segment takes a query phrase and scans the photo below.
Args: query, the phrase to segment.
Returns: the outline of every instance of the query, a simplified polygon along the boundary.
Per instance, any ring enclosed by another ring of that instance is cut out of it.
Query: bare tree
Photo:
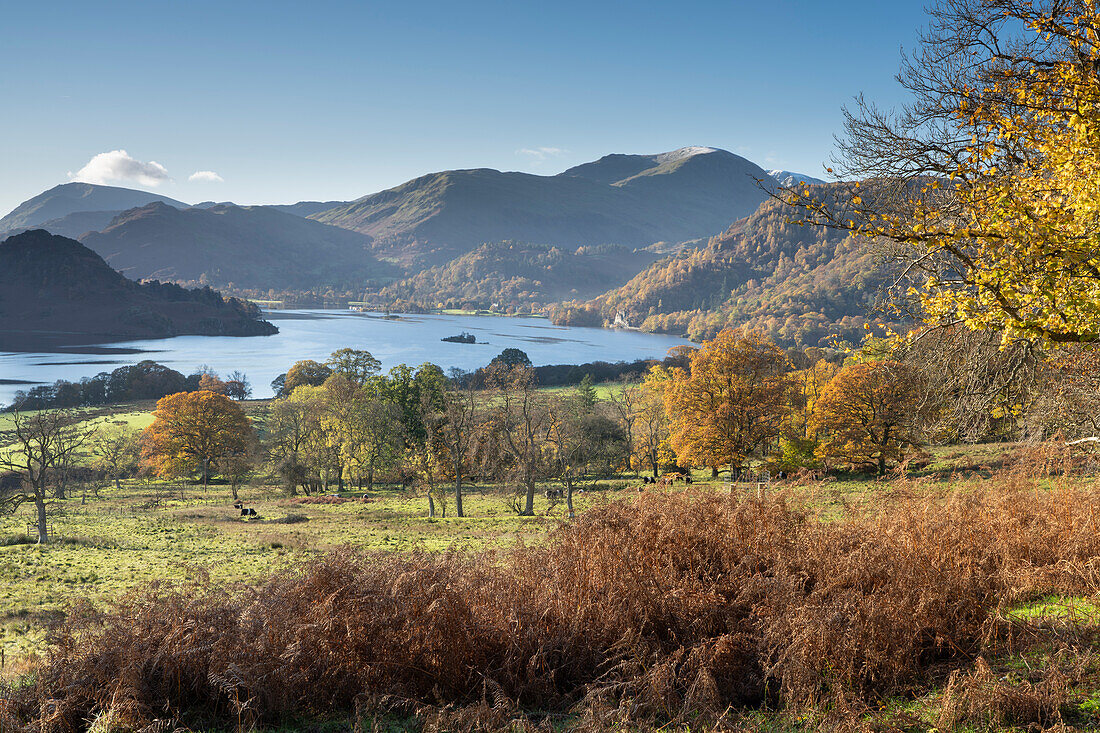
[[[609,396],[609,400],[612,410],[623,430],[630,450],[629,463],[633,468],[636,476],[639,463],[634,460],[637,453],[635,442],[635,426],[639,419],[639,415],[643,398],[642,388],[639,383],[629,381],[624,377],[620,391],[612,390]]]
[[[106,477],[114,481],[116,490],[121,490],[120,479],[133,473],[139,465],[141,451],[140,432],[117,428],[115,429],[99,429],[89,446],[96,464],[104,473]]]
[[[1043,353],[1031,342],[1019,342],[1003,346],[1000,333],[993,331],[973,331],[960,326],[948,328],[928,328],[902,346],[896,357],[916,371],[921,397],[915,408],[915,416],[921,423],[927,440],[933,442],[1018,438],[1018,417],[1027,412],[1041,391],[1038,380],[1042,371]]]
[[[514,507],[521,516],[533,516],[537,481],[545,474],[544,446],[546,437],[547,412],[544,398],[537,390],[533,370],[524,366],[508,367],[498,363],[489,367],[486,380],[492,392],[492,405],[489,416],[487,438],[491,448],[482,455],[489,458],[488,468],[502,478],[516,480],[523,506],[517,501]]]
[[[551,454],[551,462],[554,472],[564,485],[567,510],[570,519],[574,518],[573,494],[576,480],[582,471],[585,460],[586,447],[580,417],[582,406],[576,396],[562,395],[552,399],[548,406],[548,440],[552,449]]]
[[[460,517],[464,517],[463,502],[463,482],[469,473],[473,449],[477,439],[481,414],[476,394],[471,387],[458,385],[448,390],[445,395],[444,406],[438,431],[440,443],[445,451],[454,477],[454,497],[456,514]]]
[[[67,466],[75,454],[94,433],[94,428],[82,424],[82,416],[70,410],[46,410],[30,412],[16,410],[11,413],[12,426],[8,433],[13,442],[0,452],[0,468],[17,473],[22,478],[19,489],[10,490],[0,497],[0,507],[11,511],[24,503],[33,502],[36,509],[39,544],[47,544],[49,539],[46,510],[50,483],[56,480],[59,469]]]

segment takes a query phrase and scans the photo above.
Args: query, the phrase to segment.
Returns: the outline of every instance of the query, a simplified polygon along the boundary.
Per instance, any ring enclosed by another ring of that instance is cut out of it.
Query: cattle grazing
[[[254,508],[244,506],[240,500],[238,500],[233,503],[233,507],[240,510],[240,517],[257,517],[259,516]]]

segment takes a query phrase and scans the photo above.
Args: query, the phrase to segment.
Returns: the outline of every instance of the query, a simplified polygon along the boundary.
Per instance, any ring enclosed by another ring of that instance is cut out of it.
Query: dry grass
[[[1066,672],[1014,687],[1000,685],[977,659],[984,649],[1013,647],[1025,635],[1006,630],[1006,610],[1015,602],[1048,594],[1091,596],[1100,591],[1100,496],[1088,489],[1041,491],[1017,476],[936,497],[901,485],[878,507],[826,523],[791,507],[781,498],[739,500],[706,492],[649,493],[594,509],[556,531],[542,545],[483,554],[336,554],[253,589],[215,587],[206,582],[184,589],[154,588],[128,598],[106,615],[73,613],[31,682],[0,694],[0,730],[77,731],[99,715],[138,728],[156,719],[206,719],[229,727],[271,724],[305,713],[417,711],[429,729],[531,728],[527,711],[565,716],[584,729],[676,721],[724,726],[733,711],[767,707],[816,713],[844,728],[873,726],[876,704],[955,670],[944,695],[943,726],[976,720],[1052,724],[1069,693]]]

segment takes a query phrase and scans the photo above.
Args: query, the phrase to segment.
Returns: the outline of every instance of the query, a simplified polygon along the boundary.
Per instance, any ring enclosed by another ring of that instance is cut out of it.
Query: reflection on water
[[[669,348],[688,342],[684,339],[629,331],[556,326],[542,319],[440,315],[413,315],[396,318],[347,311],[303,310],[270,312],[266,317],[280,327],[279,335],[243,338],[198,336],[75,347],[48,353],[0,352],[0,404],[8,404],[17,390],[59,379],[75,380],[145,359],[153,359],[187,375],[205,364],[224,376],[237,369],[249,377],[256,397],[271,396],[270,382],[298,359],[325,360],[336,348],[349,347],[368,350],[388,369],[400,362],[415,366],[428,360],[446,369],[456,367],[467,371],[484,365],[507,347],[523,349],[536,365],[580,363],[602,360],[612,362],[664,356]],[[479,344],[444,343],[441,339],[464,331],[474,333]],[[92,360],[88,355],[107,357]]]

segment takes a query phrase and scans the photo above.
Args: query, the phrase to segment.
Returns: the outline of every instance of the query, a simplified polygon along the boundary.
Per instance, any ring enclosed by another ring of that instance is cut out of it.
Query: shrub
[[[946,664],[966,668],[998,625],[999,610],[1014,600],[1042,592],[1095,593],[1100,558],[1099,497],[1088,491],[1039,492],[1027,483],[1007,481],[936,498],[914,498],[898,490],[875,511],[825,523],[789,506],[782,498],[740,500],[705,492],[639,494],[634,501],[610,502],[555,530],[543,545],[490,554],[357,554],[348,550],[274,578],[259,589],[157,586],[125,599],[103,616],[72,615],[31,684],[4,693],[6,709],[33,728],[48,714],[56,729],[75,729],[96,716],[117,709],[139,721],[202,710],[229,725],[272,723],[299,714],[357,710],[373,701],[403,701],[414,711],[425,705],[471,711],[519,706],[597,719],[611,708],[635,721],[717,718],[729,707],[780,706],[792,709],[866,709]],[[1061,697],[1053,681],[1014,702],[999,692],[1007,718],[1047,720]],[[973,719],[971,687],[957,682],[958,719]]]

